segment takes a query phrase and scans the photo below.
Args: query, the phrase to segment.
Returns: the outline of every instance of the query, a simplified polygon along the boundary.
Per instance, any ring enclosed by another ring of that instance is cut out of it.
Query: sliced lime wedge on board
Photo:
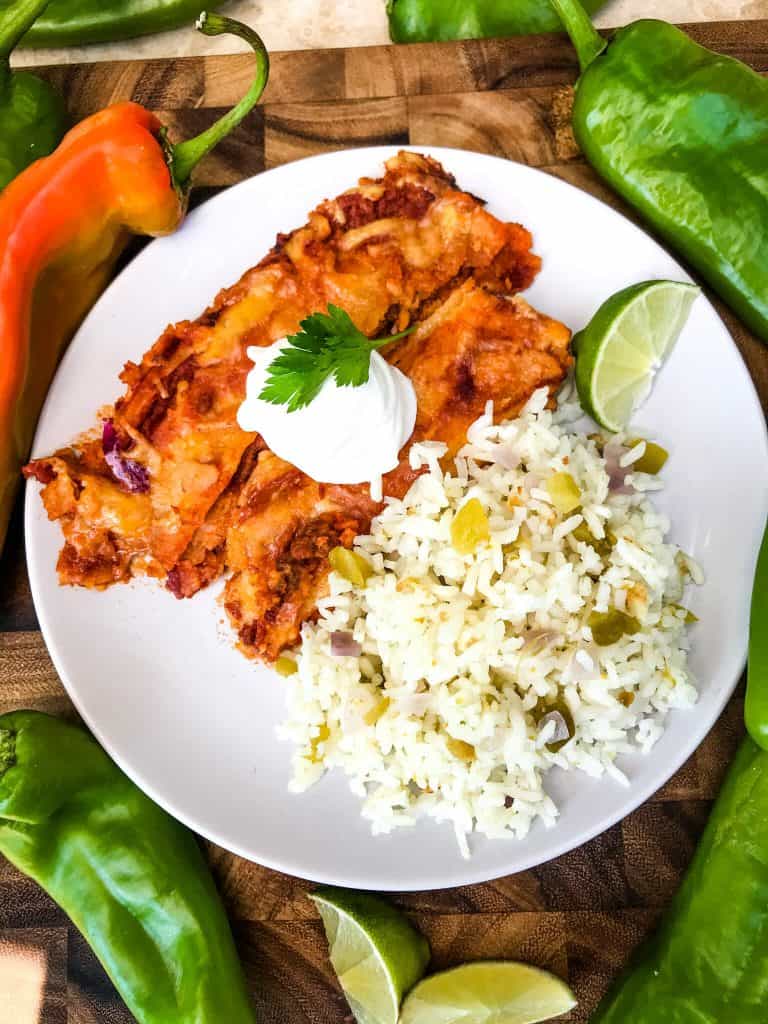
[[[407,997],[402,1008],[400,1024],[537,1024],[566,1013],[577,1004],[569,987],[557,977],[541,969],[513,961],[481,961],[468,964],[430,976],[416,986]]]
[[[326,887],[310,894],[322,918],[329,944],[330,960],[358,1024],[397,1024],[400,1005],[404,995],[423,975],[430,956],[429,944],[399,911],[382,900],[370,894]]]

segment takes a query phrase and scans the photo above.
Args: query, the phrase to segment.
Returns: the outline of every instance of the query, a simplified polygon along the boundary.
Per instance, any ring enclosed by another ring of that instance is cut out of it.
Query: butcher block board
[[[508,157],[556,175],[618,207],[622,206],[582,161],[568,125],[576,63],[572,49],[562,36],[520,39],[277,53],[263,104],[200,168],[196,201],[264,169],[319,152],[379,144],[458,147]],[[580,1006],[562,1021],[584,1024],[608,983],[668,903],[693,852],[728,763],[743,732],[740,690],[698,752],[655,797],[601,837],[540,868],[482,885],[392,897],[430,939],[435,969],[486,956],[516,958],[554,970],[574,986]],[[329,965],[321,923],[305,895],[309,884],[254,865],[209,844],[209,858],[228,909],[261,1024],[339,1024],[352,1020]],[[129,1024],[131,1018],[77,931],[44,892],[0,858],[0,1024]],[[61,89],[76,119],[118,100],[132,99],[157,112],[180,137],[198,133],[246,90],[253,61],[241,55],[78,65],[45,69],[44,75]],[[29,706],[75,718],[38,631],[25,568],[19,508],[0,567],[0,711]],[[693,38],[768,73],[768,20],[687,26]],[[765,409],[768,405],[768,354],[730,313],[719,307],[755,379]]]

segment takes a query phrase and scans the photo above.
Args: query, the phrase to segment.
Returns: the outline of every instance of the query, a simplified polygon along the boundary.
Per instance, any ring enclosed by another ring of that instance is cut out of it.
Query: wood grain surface
[[[200,169],[197,200],[262,169],[322,151],[381,143],[455,146],[504,156],[542,168],[620,207],[579,156],[567,123],[576,63],[571,48],[560,36],[525,39],[276,54],[264,105]],[[739,692],[695,755],[654,798],[598,839],[535,870],[462,889],[394,895],[393,899],[430,938],[435,969],[482,957],[513,957],[550,968],[574,985],[580,1006],[563,1021],[584,1024],[608,982],[668,903],[692,854],[728,762],[743,732]],[[209,858],[227,905],[261,1024],[340,1024],[351,1019],[328,962],[320,922],[306,895],[308,883],[269,871],[208,844]],[[82,939],[53,901],[0,858],[0,1024],[128,1024],[132,1020]],[[62,89],[75,118],[116,100],[132,98],[157,111],[183,136],[201,130],[246,89],[252,65],[246,56],[100,64],[47,69],[45,75]],[[26,572],[18,508],[0,567],[0,711],[29,706],[76,718],[50,660],[36,622]],[[768,21],[690,25],[690,33],[704,44],[743,59],[768,73]],[[768,405],[768,355],[723,306],[719,307],[755,379],[765,409]]]

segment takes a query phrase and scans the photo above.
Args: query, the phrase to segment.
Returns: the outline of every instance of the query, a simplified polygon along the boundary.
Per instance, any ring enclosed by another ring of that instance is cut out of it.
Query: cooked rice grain
[[[280,734],[295,743],[292,790],[305,791],[329,768],[342,768],[376,834],[411,824],[424,815],[452,824],[463,853],[472,830],[491,837],[524,837],[536,820],[554,826],[559,811],[544,789],[545,774],[555,766],[628,783],[616,762],[621,754],[650,751],[662,733],[668,710],[693,706],[698,696],[687,667],[688,642],[683,592],[687,580],[701,581],[700,568],[665,539],[671,524],[648,500],[658,481],[641,473],[628,476],[632,494],[610,492],[605,463],[593,439],[568,430],[580,413],[577,406],[562,400],[557,413],[546,409],[547,391],[535,392],[519,419],[494,426],[490,410],[474,424],[450,474],[441,469],[442,444],[413,444],[410,464],[425,469],[403,500],[390,500],[355,548],[372,562],[375,572],[360,591],[334,572],[317,622],[304,626],[296,676],[289,678],[289,712]],[[457,512],[471,498],[478,498],[488,518],[491,538],[467,556],[451,547],[450,525]],[[640,631],[604,648],[595,644],[588,622],[591,612],[622,611],[640,621]],[[554,508],[545,484],[554,473],[569,473],[581,491],[580,507],[561,516]],[[549,742],[555,725],[540,730],[536,722],[554,706],[571,715],[575,735],[561,748]],[[350,632],[363,650],[358,658],[331,655],[331,633]],[[594,542],[573,537],[585,523]]]

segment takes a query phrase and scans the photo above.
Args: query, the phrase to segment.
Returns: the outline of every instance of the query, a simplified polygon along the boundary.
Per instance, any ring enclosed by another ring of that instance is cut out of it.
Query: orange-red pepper
[[[234,33],[251,43],[258,62],[253,84],[241,101],[200,136],[174,145],[169,144],[159,118],[133,102],[118,103],[82,121],[64,137],[56,151],[25,169],[0,195],[0,552],[2,548],[22,465],[27,457],[38,415],[60,355],[82,319],[109,280],[116,261],[132,234],[162,235],[174,232],[184,217],[191,174],[197,162],[240,122],[261,97],[269,74],[268,55],[260,38],[247,27],[220,15],[202,14],[197,27],[207,34]]]

